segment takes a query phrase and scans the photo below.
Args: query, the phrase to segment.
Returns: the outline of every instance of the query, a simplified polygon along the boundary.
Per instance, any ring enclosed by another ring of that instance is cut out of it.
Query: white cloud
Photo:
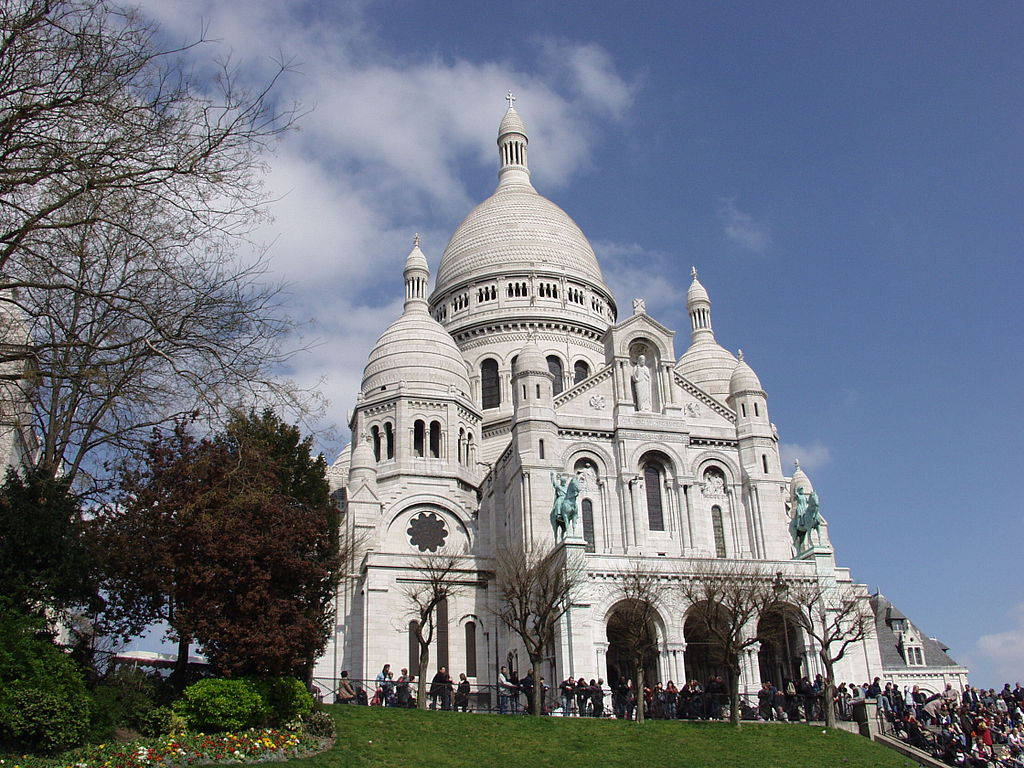
[[[288,374],[300,383],[315,385],[322,378],[332,420],[344,430],[345,414],[354,402],[366,356],[377,336],[401,311],[401,267],[414,231],[420,231],[428,258],[435,264],[450,233],[481,195],[468,170],[497,169],[496,130],[505,106],[502,96],[511,88],[530,132],[532,178],[542,191],[564,184],[588,162],[603,123],[625,120],[636,92],[601,46],[579,41],[535,41],[536,54],[512,61],[419,57],[389,45],[386,27],[375,26],[364,2],[333,4],[326,10],[310,1],[271,4],[232,0],[142,0],[143,11],[159,22],[172,45],[197,37],[203,28],[216,45],[195,51],[200,58],[227,51],[255,85],[275,72],[275,59],[293,62],[278,89],[283,104],[294,100],[313,110],[300,121],[300,130],[286,135],[271,161],[266,183],[274,219],[257,234],[267,245],[273,275],[289,282],[293,316],[310,319],[319,343],[293,360]]]
[[[739,209],[733,199],[723,199],[719,211],[719,215],[723,225],[725,237],[731,242],[744,249],[758,254],[763,253],[767,250],[771,242],[770,230],[765,223],[757,221],[753,216]]]
[[[632,300],[638,297],[645,298],[647,311],[652,317],[663,317],[685,301],[685,289],[673,278],[679,273],[678,266],[668,254],[647,248],[641,244],[606,241],[594,241],[593,246],[602,268],[605,278],[618,303],[620,318],[628,317],[632,311]],[[660,275],[662,279],[653,279],[651,275]]]
[[[982,664],[978,665],[981,669],[971,671],[991,681],[988,685],[993,686],[998,682],[1015,681],[1020,680],[1024,669],[1024,601],[1010,608],[1008,617],[1011,628],[1007,631],[983,635],[979,637],[976,643],[975,655]],[[976,675],[972,674],[972,678],[976,679]]]
[[[784,471],[788,471],[793,465],[794,460],[799,460],[801,467],[808,472],[812,472],[828,464],[832,458],[830,448],[817,440],[812,443],[804,444],[782,442],[779,446],[782,464]]]

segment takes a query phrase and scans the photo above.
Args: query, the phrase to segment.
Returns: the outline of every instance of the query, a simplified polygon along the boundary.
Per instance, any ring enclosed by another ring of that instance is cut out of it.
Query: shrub
[[[162,714],[153,715],[158,697],[158,682],[135,668],[117,669],[105,677],[93,690],[94,705],[89,737],[89,741],[105,741],[111,738],[116,728],[127,728],[144,735],[159,735],[166,732],[166,722],[169,710],[165,710]],[[163,730],[153,730],[164,720]]]
[[[323,711],[314,711],[305,717],[304,724],[306,732],[311,736],[322,738],[332,738],[335,734],[335,723],[333,718],[327,713]]]
[[[162,706],[153,708],[144,713],[140,713],[137,718],[135,724],[136,729],[144,736],[159,736],[175,732],[175,713],[171,708]]]
[[[252,681],[266,701],[272,725],[283,725],[294,720],[303,718],[313,710],[314,700],[304,684],[295,678],[287,677],[263,678]]]
[[[264,698],[253,681],[246,679],[205,679],[186,688],[182,698],[174,703],[173,710],[185,718],[190,729],[211,732],[240,730],[261,725],[267,718],[269,714]]]
[[[75,746],[82,742],[89,725],[91,702],[78,666],[44,634],[41,621],[21,614],[8,607],[0,606],[0,744],[20,751],[55,752]]]

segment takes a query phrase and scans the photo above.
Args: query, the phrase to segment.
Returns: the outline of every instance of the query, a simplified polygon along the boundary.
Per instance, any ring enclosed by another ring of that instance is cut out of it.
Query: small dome
[[[731,377],[737,365],[737,360],[730,352],[719,345],[710,334],[692,344],[679,360],[674,370],[709,394],[722,400],[729,395]]]
[[[428,262],[420,247],[420,239],[418,234],[414,236],[413,247],[407,257],[403,271],[408,271],[413,269],[428,270]]]
[[[794,496],[798,488],[803,488],[804,492],[808,494],[812,493],[814,489],[809,478],[800,466],[799,460],[795,460],[795,470],[791,479],[791,496]]]
[[[412,311],[404,314],[389,326],[380,337],[369,356],[362,380],[362,393],[367,396],[383,387],[399,386],[442,393],[449,393],[451,386],[468,398],[471,390],[465,361],[450,334],[425,311]]]
[[[535,340],[531,337],[518,353],[513,363],[512,372],[513,377],[523,374],[537,374],[550,375],[546,359]]]
[[[512,106],[509,106],[499,126],[498,136],[499,138],[508,133],[517,133],[526,136],[526,130],[525,125],[520,116]]]
[[[737,394],[750,391],[758,392],[763,391],[762,385],[754,371],[745,361],[743,357],[742,350],[739,353],[739,360],[734,369],[730,379],[729,388],[730,394]]]
[[[695,267],[691,268],[692,281],[687,293],[687,307],[690,308],[696,303],[702,302],[710,304],[710,300],[709,295],[704,287],[697,278],[697,272]]]

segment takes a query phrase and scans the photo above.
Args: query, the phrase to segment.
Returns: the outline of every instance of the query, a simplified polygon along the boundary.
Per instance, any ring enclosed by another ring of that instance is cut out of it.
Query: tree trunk
[[[635,710],[636,714],[635,719],[638,724],[642,724],[645,719],[645,714],[644,709],[646,702],[644,694],[644,674],[643,665],[637,660],[635,678],[634,682],[636,690],[636,706]]]
[[[825,720],[825,724],[827,728],[836,728],[836,719],[834,699],[835,693],[833,663],[830,657],[823,653],[820,655],[825,671],[825,684],[823,694],[823,709]]]
[[[539,672],[539,660],[535,660],[531,659],[531,673],[533,681],[533,687],[531,695],[531,713],[535,716],[541,716],[543,713],[543,688],[540,681]]]
[[[419,650],[419,672],[417,688],[417,708],[425,710],[428,708],[428,703],[427,690],[426,686],[427,682],[426,677],[429,660],[429,644],[420,643]]]
[[[187,684],[190,638],[183,637],[178,639],[177,656],[171,676],[173,685],[173,690],[180,695],[184,690]]]
[[[729,681],[729,701],[730,711],[729,720],[731,724],[738,727],[740,723],[739,688],[740,676],[740,667],[730,668]]]

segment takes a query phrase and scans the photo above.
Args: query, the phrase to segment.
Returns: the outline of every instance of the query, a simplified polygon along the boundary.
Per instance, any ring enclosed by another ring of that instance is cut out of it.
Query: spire
[[[692,265],[691,270],[692,281],[687,293],[687,309],[691,322],[692,338],[694,342],[702,338],[713,340],[714,336],[711,323],[711,303],[708,293],[698,279],[696,267]]]
[[[404,312],[417,311],[427,311],[427,289],[429,277],[429,270],[427,261],[423,253],[420,249],[420,237],[418,233],[413,237],[413,247],[407,257],[403,272],[405,284],[405,297]]]
[[[529,184],[529,172],[527,160],[527,150],[528,140],[524,123],[514,108],[515,97],[510,90],[505,97],[509,104],[506,112],[500,124],[497,141],[499,149],[499,186],[512,183]]]

